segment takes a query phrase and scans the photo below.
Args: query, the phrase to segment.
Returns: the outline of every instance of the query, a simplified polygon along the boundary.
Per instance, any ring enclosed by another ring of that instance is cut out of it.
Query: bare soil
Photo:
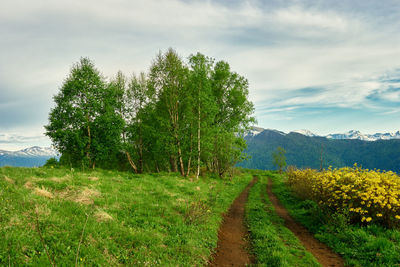
[[[219,230],[217,248],[212,260],[209,264],[209,266],[245,266],[254,263],[254,257],[249,253],[250,249],[250,245],[248,239],[248,231],[244,223],[245,213],[245,205],[247,201],[250,188],[257,182],[257,178],[254,178],[240,195],[235,200],[232,204],[227,214],[224,215],[222,224]]]
[[[333,252],[330,248],[316,239],[314,237],[306,228],[298,223],[290,216],[288,212],[281,204],[277,198],[272,191],[272,181],[270,178],[267,187],[267,193],[277,213],[280,217],[284,219],[286,227],[293,232],[303,245],[318,261],[322,266],[344,266],[344,262],[342,258],[337,254]]]

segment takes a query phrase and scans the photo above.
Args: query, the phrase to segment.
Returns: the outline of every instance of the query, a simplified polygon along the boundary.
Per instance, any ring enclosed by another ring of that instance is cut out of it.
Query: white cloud
[[[335,13],[334,12],[326,11],[322,13],[320,10],[306,10],[299,6],[291,6],[293,7],[279,9],[274,12],[274,19],[276,23],[286,25],[300,29],[301,28],[312,28],[325,31],[325,30],[337,32],[343,32],[347,31],[350,25],[355,23],[353,22],[351,23],[350,19],[346,18]]]
[[[41,132],[46,112],[38,112],[33,118],[32,111],[16,110],[35,98],[41,100],[41,108],[50,110],[52,96],[57,92],[71,65],[82,56],[88,56],[93,59],[97,67],[109,77],[115,74],[119,69],[127,73],[146,71],[157,51],[172,46],[184,57],[199,51],[220,60],[227,60],[234,70],[249,79],[251,100],[259,107],[272,108],[268,114],[291,111],[302,105],[347,107],[358,106],[376,108],[377,103],[365,103],[365,98],[377,90],[382,90],[381,98],[398,100],[399,93],[386,91],[382,75],[400,67],[400,41],[398,12],[400,5],[397,1],[385,1],[377,4],[373,1],[347,1],[339,5],[326,1],[244,1],[219,3],[211,1],[145,0],[64,1],[42,0],[35,1],[3,0],[0,12],[0,48],[3,52],[0,56],[0,110],[7,111],[11,119],[17,112],[20,118],[26,117],[30,124],[37,123],[36,132]],[[0,132],[22,130],[24,126],[21,120],[16,120],[11,126],[0,125]],[[316,87],[324,89],[310,94],[298,93],[300,88]],[[393,107],[379,107],[379,112],[391,112]],[[264,116],[268,111],[260,110],[259,114]]]

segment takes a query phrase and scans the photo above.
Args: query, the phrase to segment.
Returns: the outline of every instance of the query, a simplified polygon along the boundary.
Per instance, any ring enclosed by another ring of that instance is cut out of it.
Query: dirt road
[[[249,254],[249,243],[247,239],[248,232],[244,224],[245,214],[245,206],[250,188],[257,182],[257,178],[254,178],[246,188],[235,200],[232,204],[227,214],[224,215],[223,222],[219,230],[217,248],[212,261],[209,265],[214,267],[219,266],[245,266],[254,263],[254,260],[251,254]]]
[[[287,210],[282,206],[277,198],[272,191],[272,181],[273,180],[269,179],[267,190],[268,196],[274,207],[277,213],[280,217],[284,219],[286,227],[293,232],[300,241],[305,248],[315,257],[322,266],[332,266],[344,266],[343,259],[339,255],[335,253],[327,246],[316,239],[314,237],[306,228],[295,221],[293,219],[289,214]]]

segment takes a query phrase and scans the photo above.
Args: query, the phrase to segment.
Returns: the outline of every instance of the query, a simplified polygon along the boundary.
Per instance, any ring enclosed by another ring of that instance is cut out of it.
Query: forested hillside
[[[71,72],[62,85],[58,94],[54,96],[55,106],[50,112],[49,123],[45,128],[55,147],[61,153],[60,164],[85,168],[94,168],[98,166],[105,168],[131,169],[139,174],[145,171],[166,171],[179,172],[183,177],[193,174],[198,178],[201,167],[222,176],[242,159],[242,152],[245,147],[245,142],[240,136],[254,120],[252,116],[254,106],[248,99],[248,80],[231,70],[228,62],[214,60],[199,53],[190,55],[186,63],[174,50],[170,49],[164,53],[159,53],[153,61],[147,73],[134,74],[128,77],[119,71],[111,80],[105,79],[88,58],[83,58],[71,68]]]
[[[284,135],[276,131],[269,130],[265,130],[259,134],[254,136],[248,136],[245,138],[248,146],[246,153],[251,157],[238,165],[246,168],[263,169],[274,169],[272,162],[272,153],[279,146],[283,147],[286,151],[286,159],[287,165],[293,165],[300,168],[310,167],[316,169],[320,169],[322,156],[322,167],[326,168],[330,166],[335,167],[351,166],[355,163],[357,163],[365,168],[373,169],[390,170],[400,173],[400,140],[380,140],[372,142],[357,140],[338,140],[328,139],[324,137],[310,137],[296,133],[291,133]]]

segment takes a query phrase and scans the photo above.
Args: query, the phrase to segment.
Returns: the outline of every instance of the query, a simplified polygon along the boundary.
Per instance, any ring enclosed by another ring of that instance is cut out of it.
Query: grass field
[[[99,170],[90,172],[78,172],[67,169],[35,168],[18,168],[2,167],[0,171],[0,255],[0,265],[51,265],[68,266],[77,265],[100,266],[116,265],[145,266],[198,266],[206,264],[217,243],[217,232],[221,219],[221,213],[227,210],[233,200],[242,191],[252,178],[250,174],[241,174],[230,180],[224,180],[217,178],[203,177],[193,182],[176,174],[165,173],[137,175],[121,172]]]
[[[217,233],[222,217],[233,201],[252,179],[254,174],[258,176],[258,182],[251,188],[246,206],[246,222],[249,228],[252,250],[258,266],[319,266],[314,257],[306,251],[291,231],[284,227],[282,219],[276,214],[265,191],[268,179],[273,178],[273,191],[294,218],[308,228],[316,237],[342,256],[348,266],[400,266],[400,231],[371,223],[367,225],[351,224],[343,215],[322,210],[314,201],[297,199],[285,182],[287,176],[267,171],[242,171],[232,179],[205,177],[193,181],[173,173],[166,173],[135,175],[131,173],[101,170],[83,172],[60,168],[20,168],[2,167],[0,171],[0,246],[0,266],[78,266],[116,266],[120,265],[137,266],[203,266],[207,264],[217,244],[218,238]]]

